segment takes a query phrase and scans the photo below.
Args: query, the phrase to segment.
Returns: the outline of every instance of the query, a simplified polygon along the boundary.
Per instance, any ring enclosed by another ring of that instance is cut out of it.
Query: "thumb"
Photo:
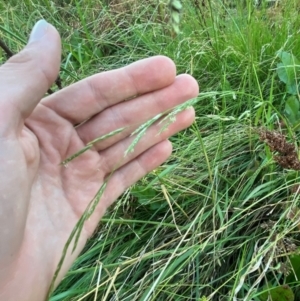
[[[44,20],[40,20],[35,25],[31,33],[29,41],[25,48],[20,52],[9,59],[5,64],[0,67],[0,120],[5,120],[12,125],[12,122],[18,126],[23,123],[25,118],[29,116],[35,107],[56,79],[59,71],[61,51],[61,44],[60,37],[56,29]]]

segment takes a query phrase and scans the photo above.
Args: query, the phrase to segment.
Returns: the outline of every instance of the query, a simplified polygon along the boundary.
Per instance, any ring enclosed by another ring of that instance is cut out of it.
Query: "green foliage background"
[[[180,16],[175,28],[171,9],[166,1],[129,0],[125,1],[89,0],[38,0],[10,1],[0,0],[0,36],[15,53],[23,47],[34,23],[42,17],[59,29],[63,43],[63,55],[60,75],[65,86],[94,73],[120,67],[142,58],[160,54],[169,56],[175,61],[179,73],[191,73],[199,82],[201,92],[195,102],[197,117],[193,126],[172,138],[174,149],[172,157],[163,165],[125,192],[100,222],[98,229],[59,287],[51,296],[50,301],[72,300],[266,300],[280,295],[287,300],[300,299],[298,282],[299,270],[297,251],[299,244],[299,214],[298,171],[284,169],[276,163],[272,149],[258,139],[257,129],[264,128],[280,132],[297,147],[298,142],[299,93],[298,88],[300,37],[298,31],[300,27],[299,6],[296,0],[283,1],[272,7],[262,3],[258,8],[250,1],[226,3],[217,0],[195,1],[183,1]],[[0,52],[1,64],[6,61],[5,53]]]

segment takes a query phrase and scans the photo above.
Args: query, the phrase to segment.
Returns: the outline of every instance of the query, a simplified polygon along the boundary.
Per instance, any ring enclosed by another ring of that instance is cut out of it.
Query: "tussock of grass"
[[[288,254],[295,252],[295,248],[279,247],[284,244],[299,246],[299,220],[296,209],[299,205],[299,194],[294,189],[299,176],[297,171],[284,169],[278,165],[270,148],[259,140],[257,130],[262,127],[282,132],[291,141],[297,145],[298,132],[293,132],[292,128],[280,128],[284,118],[284,105],[287,97],[285,87],[280,81],[275,71],[278,62],[277,51],[282,49],[297,55],[300,48],[298,7],[297,1],[284,1],[277,7],[254,9],[250,4],[229,9],[216,0],[204,7],[197,1],[185,1],[180,23],[180,34],[176,35],[172,29],[167,1],[109,1],[81,0],[66,1],[10,1],[0,1],[2,27],[1,36],[15,52],[21,48],[32,25],[39,18],[44,17],[58,27],[62,35],[64,48],[61,76],[65,85],[96,72],[119,67],[141,58],[163,53],[175,60],[179,73],[187,72],[195,76],[201,87],[201,93],[195,102],[197,117],[193,126],[172,138],[174,152],[170,160],[124,193],[99,224],[99,228],[50,300],[257,300],[266,286],[275,287],[286,282],[287,277],[282,267],[290,268]],[[290,283],[297,298],[299,289],[297,283]]]

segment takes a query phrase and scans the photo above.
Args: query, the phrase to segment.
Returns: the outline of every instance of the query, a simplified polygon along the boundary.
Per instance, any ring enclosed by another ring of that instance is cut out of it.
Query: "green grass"
[[[277,164],[269,147],[258,139],[257,129],[261,127],[281,131],[296,145],[298,133],[289,125],[288,130],[280,128],[279,123],[284,117],[287,95],[285,86],[276,73],[278,58],[276,52],[281,49],[299,58],[300,38],[298,31],[300,23],[295,0],[274,8],[253,9],[248,2],[248,9],[239,4],[237,9],[224,8],[219,0],[209,1],[214,12],[197,5],[197,1],[188,0],[184,2],[179,35],[175,35],[169,22],[170,14],[166,1],[109,1],[83,0],[55,1],[41,0],[9,1],[0,0],[1,38],[16,52],[22,48],[33,25],[39,18],[45,18],[57,27],[63,39],[63,56],[61,74],[63,84],[67,85],[96,72],[113,69],[151,55],[162,54],[171,57],[178,67],[178,73],[191,73],[200,84],[201,92],[195,105],[197,116],[193,126],[172,138],[174,149],[172,157],[164,164],[125,192],[101,221],[95,234],[62,282],[51,297],[50,301],[79,300],[258,300],[263,291],[288,283],[299,299],[299,285],[281,272],[284,265],[289,265],[291,252],[288,248],[292,243],[299,247],[298,218],[290,218],[292,208],[299,206],[299,196],[291,191],[300,178],[297,171],[284,169]],[[6,57],[0,52],[1,63]]]

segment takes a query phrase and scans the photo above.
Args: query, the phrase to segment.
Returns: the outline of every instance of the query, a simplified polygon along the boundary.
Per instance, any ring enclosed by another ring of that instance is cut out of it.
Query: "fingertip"
[[[167,157],[167,158],[171,155],[173,150],[173,146],[171,142],[167,139],[161,142],[160,143],[161,150],[162,150]]]
[[[194,107],[188,107],[187,109],[183,111],[184,115],[184,120],[187,126],[187,127],[191,125],[194,122],[196,114],[195,111]]]
[[[167,70],[168,72],[168,76],[174,81],[176,76],[177,70],[177,69],[176,65],[174,61],[168,57],[163,55],[156,55],[158,56],[154,56],[153,59],[153,60],[157,61],[154,63],[156,63],[160,70]]]
[[[61,50],[61,43],[60,36],[55,27],[43,20],[41,20],[35,25],[30,37],[28,44],[18,53],[13,56],[4,64],[0,67],[0,88],[2,95],[2,100],[7,107],[14,104],[19,110],[14,110],[14,118],[19,120],[18,125],[23,123],[24,119],[28,117],[41,99],[56,79],[60,68]]]
[[[31,32],[29,39],[28,44],[35,42],[33,41],[38,41],[42,39],[46,35],[49,28],[50,28],[50,24],[47,23],[46,20],[42,19],[35,23],[35,24]]]
[[[184,110],[180,112],[176,115],[176,119],[174,123],[173,123],[169,126],[168,131],[164,131],[161,133],[169,136],[171,136],[187,128],[192,125],[195,119],[195,111],[193,107],[189,107]]]
[[[196,79],[190,75],[188,75],[190,82],[190,86],[191,94],[193,98],[197,96],[198,96],[200,88],[199,89],[199,85]]]
[[[50,87],[56,79],[60,68],[61,56],[61,38],[59,33],[55,27],[51,24],[42,19],[37,22],[34,26],[30,35],[28,43],[26,47],[31,55],[36,57],[40,62],[40,66],[48,66],[45,68],[41,68],[48,82],[48,87]]]
[[[140,165],[145,167],[144,168],[145,173],[143,176],[147,173],[150,172],[162,164],[171,156],[173,148],[172,143],[167,139],[156,144],[139,156],[137,159],[140,163]]]
[[[165,86],[171,85],[175,80],[176,78],[177,69],[176,65],[173,60],[168,57],[160,55],[161,56],[156,56],[155,59],[157,60],[157,64],[159,71],[164,77],[165,82]]]
[[[174,62],[169,58],[165,56],[159,55],[137,61],[126,67],[127,72],[131,77],[134,81],[137,89],[137,91],[152,92],[150,91],[161,89],[170,85],[175,81],[176,75],[176,66]],[[145,89],[146,86],[149,89]]]
[[[23,77],[26,75],[36,72],[40,72],[40,76],[35,76],[35,80],[41,84],[43,92],[42,96],[53,83],[56,79],[60,68],[61,56],[61,38],[56,28],[52,25],[44,20],[40,20],[35,25],[30,35],[28,43],[21,51],[10,58],[2,67],[9,69],[9,68],[13,69],[13,66],[19,65],[18,71],[23,73]],[[28,82],[29,78],[27,78]]]
[[[195,78],[188,74],[182,74],[177,76],[177,80],[179,81],[179,88],[185,96],[188,99],[195,98],[199,93],[199,87],[198,83]]]

